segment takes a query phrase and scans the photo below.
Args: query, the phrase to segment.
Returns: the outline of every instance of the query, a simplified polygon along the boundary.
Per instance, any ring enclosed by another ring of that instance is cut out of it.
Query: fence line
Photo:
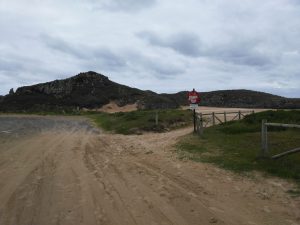
[[[212,123],[213,126],[217,124],[216,121],[217,121],[220,123],[225,123],[229,121],[238,120],[242,119],[243,118],[248,114],[254,113],[254,110],[250,111],[243,111],[229,112],[223,111],[225,112],[220,112],[202,113],[197,113],[197,116],[205,122],[207,123],[203,126],[206,127],[206,124],[207,126],[209,122],[213,122]],[[223,121],[219,116],[219,115],[223,115]],[[231,118],[230,119],[230,115],[235,115]],[[209,120],[207,120],[207,116],[209,116]]]
[[[208,127],[210,125],[214,126],[215,125],[224,123],[235,120],[239,120],[243,118],[248,114],[254,114],[255,111],[253,110],[249,111],[245,111],[227,112],[226,111],[222,112],[200,113],[197,113],[197,121],[196,130],[199,135],[202,135],[204,130],[204,128]],[[223,115],[223,121],[221,117],[219,116]]]
[[[300,125],[296,124],[288,124],[274,123],[265,123],[266,126],[273,126],[278,127],[293,128],[300,128]]]
[[[265,157],[269,157],[268,138],[268,126],[278,127],[293,128],[300,128],[300,125],[296,124],[291,124],[273,123],[267,123],[267,120],[262,120],[261,133],[261,151],[259,152],[259,156],[265,158]],[[300,148],[296,148],[273,156],[270,158],[275,159],[277,159],[287,155],[292,154],[298,152],[300,152]]]
[[[297,148],[290,150],[273,156],[272,155],[272,159],[277,159],[287,155],[292,154],[298,152],[300,152],[300,148]]]

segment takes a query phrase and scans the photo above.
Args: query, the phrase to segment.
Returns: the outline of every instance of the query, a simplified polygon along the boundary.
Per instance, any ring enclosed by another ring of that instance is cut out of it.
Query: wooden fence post
[[[200,133],[200,117],[201,116],[197,115],[196,120],[196,131],[199,136]]]
[[[203,123],[203,119],[201,115],[200,122],[200,127],[199,125],[200,132],[201,137],[202,136],[204,131]]]
[[[196,115],[196,133],[200,134],[199,133],[199,117],[200,116]]]
[[[239,111],[238,114],[239,120],[241,120],[241,111]]]
[[[227,118],[226,111],[224,111],[224,123],[228,122],[227,121]]]
[[[215,114],[216,113],[212,112],[212,119],[213,127],[215,124]]]
[[[202,113],[200,113],[198,117],[197,115],[197,132],[199,136],[202,136],[203,132],[203,124]]]
[[[261,129],[261,150],[260,157],[263,157],[264,156],[265,140],[265,124],[266,120],[262,120]]]
[[[261,137],[261,147],[262,151],[261,153],[261,157],[267,157],[268,153],[268,142],[267,127],[266,122],[267,124],[267,120],[262,120]]]

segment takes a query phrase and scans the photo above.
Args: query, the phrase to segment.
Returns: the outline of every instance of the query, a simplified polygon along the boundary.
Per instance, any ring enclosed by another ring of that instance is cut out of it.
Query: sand
[[[179,138],[191,132],[193,128],[186,128],[166,133],[125,136],[105,133],[90,126],[87,120],[65,117],[14,117],[0,116],[0,225],[74,225],[78,224],[87,225],[105,224],[110,225],[148,225],[161,224],[194,225],[218,224],[237,225],[293,225],[300,224],[300,199],[291,197],[286,191],[294,188],[295,184],[276,178],[266,178],[256,172],[246,177],[229,172],[208,164],[179,160],[174,150],[174,145]]]

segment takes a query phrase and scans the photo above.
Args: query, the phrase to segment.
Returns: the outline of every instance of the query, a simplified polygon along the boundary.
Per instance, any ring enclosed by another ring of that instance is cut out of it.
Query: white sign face
[[[190,108],[191,110],[198,109],[198,104],[190,104]]]
[[[199,97],[195,95],[191,95],[190,97],[189,95],[189,100],[192,104],[196,104],[199,98]]]

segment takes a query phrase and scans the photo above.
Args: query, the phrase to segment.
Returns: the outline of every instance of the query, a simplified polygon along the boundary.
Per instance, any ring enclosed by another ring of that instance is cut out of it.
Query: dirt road
[[[291,197],[286,191],[294,186],[279,179],[270,178],[266,179],[259,175],[254,175],[250,177],[240,176],[217,168],[212,165],[178,160],[171,147],[179,137],[191,132],[191,128],[160,134],[148,134],[137,136],[127,136],[107,134],[97,131],[82,119],[51,117],[12,117],[0,116],[0,225],[75,225],[79,224],[86,225],[106,224],[110,225],[159,224],[194,225],[219,224],[236,225],[293,225],[300,224],[300,199]]]

